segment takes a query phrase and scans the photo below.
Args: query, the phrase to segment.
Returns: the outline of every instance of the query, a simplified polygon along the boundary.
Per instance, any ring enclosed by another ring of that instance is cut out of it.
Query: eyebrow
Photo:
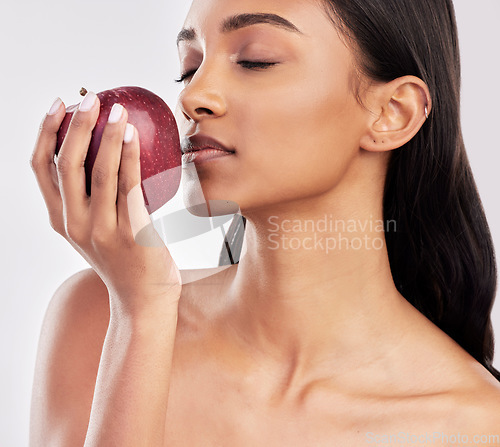
[[[222,23],[220,28],[222,33],[227,33],[257,24],[269,24],[286,30],[292,32],[303,34],[294,24],[279,15],[267,13],[246,13],[227,17]],[[192,41],[196,39],[196,32],[194,28],[183,28],[177,36],[177,45],[183,41]]]

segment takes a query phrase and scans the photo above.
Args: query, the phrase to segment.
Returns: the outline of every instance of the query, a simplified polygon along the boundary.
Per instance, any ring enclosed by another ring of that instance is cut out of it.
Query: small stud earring
[[[425,113],[425,118],[428,119],[428,109],[426,105],[424,109]]]

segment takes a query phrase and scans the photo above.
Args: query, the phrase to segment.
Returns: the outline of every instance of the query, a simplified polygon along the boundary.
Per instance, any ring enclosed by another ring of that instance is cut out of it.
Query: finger
[[[99,113],[99,101],[94,92],[88,92],[73,115],[66,135],[57,158],[57,170],[61,195],[66,214],[66,218],[69,223],[74,222],[81,222],[88,210],[88,197],[86,193],[85,172],[84,165],[92,135],[92,131],[96,123]]]
[[[117,225],[117,203],[118,173],[120,166],[125,127],[127,123],[127,112],[122,105],[116,103],[113,106],[109,115],[108,121],[104,129],[98,153],[92,170],[91,189],[90,209],[93,225],[97,228],[115,230]]]
[[[118,225],[126,232],[135,237],[140,230],[151,222],[150,218],[145,206],[141,185],[140,150],[139,136],[137,131],[134,126],[128,123],[125,133],[118,180],[118,200],[117,204],[118,220]]]
[[[54,159],[58,130],[65,116],[65,108],[63,102],[58,97],[42,121],[32,154],[30,160],[30,164],[34,173],[47,208],[51,224],[55,230],[59,232],[63,230],[62,201],[58,183],[56,170]]]

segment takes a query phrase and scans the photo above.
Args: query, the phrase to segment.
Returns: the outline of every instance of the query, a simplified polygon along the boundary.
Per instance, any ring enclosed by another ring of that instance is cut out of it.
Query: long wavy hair
[[[491,312],[496,292],[497,272],[492,238],[465,149],[460,122],[460,98],[461,70],[456,19],[452,0],[321,0],[326,12],[355,56],[358,72],[375,81],[387,82],[406,75],[413,75],[423,80],[429,88],[432,100],[432,113],[412,141],[391,152],[385,183],[383,202],[384,221],[395,220],[398,224],[398,231],[386,232],[385,236],[392,275],[398,291],[418,310],[453,339],[500,381],[500,373],[492,365],[494,346]],[[219,265],[237,263],[240,255],[246,220],[240,215],[235,215],[227,234],[219,259]]]

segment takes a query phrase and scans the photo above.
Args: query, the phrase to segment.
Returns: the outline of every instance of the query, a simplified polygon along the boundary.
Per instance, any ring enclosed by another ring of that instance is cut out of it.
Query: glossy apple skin
[[[170,200],[176,193],[180,184],[182,160],[178,128],[173,114],[165,102],[158,96],[150,91],[140,87],[132,86],[124,86],[97,93],[100,103],[100,110],[98,119],[94,129],[85,162],[86,184],[87,195],[91,196],[91,173],[101,141],[103,131],[113,104],[119,103],[127,109],[128,115],[128,122],[134,125],[138,131],[140,143],[141,185],[147,210],[151,214]],[[57,135],[56,156],[60,150],[74,112],[78,108],[78,104],[67,107],[65,116]]]

